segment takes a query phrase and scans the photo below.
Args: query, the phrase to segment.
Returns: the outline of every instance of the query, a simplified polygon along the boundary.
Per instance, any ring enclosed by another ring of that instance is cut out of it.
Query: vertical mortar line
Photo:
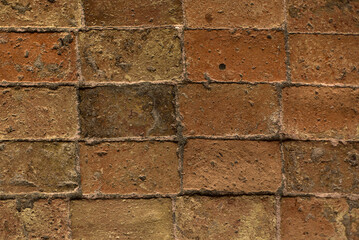
[[[281,240],[281,196],[279,195],[280,196],[276,196],[276,240]]]
[[[68,218],[67,224],[69,229],[69,239],[72,239],[72,232],[71,217],[71,199],[68,198],[67,201]]]
[[[81,15],[80,24],[80,29],[84,29],[86,27],[85,18],[84,8],[83,4],[83,0],[81,0],[80,3],[80,17]]]
[[[178,238],[177,233],[176,229],[177,230],[176,214],[176,199],[175,197],[171,197],[172,203],[172,210],[173,226],[173,235],[175,240],[179,239]]]
[[[182,11],[183,17],[183,27],[186,28],[187,26],[186,12],[185,7],[185,1],[187,0],[181,0]]]
[[[286,69],[286,81],[290,83],[291,81],[291,75],[290,58],[289,39],[288,27],[287,18],[287,0],[283,0],[284,14],[284,29],[285,51],[286,57],[285,61]]]

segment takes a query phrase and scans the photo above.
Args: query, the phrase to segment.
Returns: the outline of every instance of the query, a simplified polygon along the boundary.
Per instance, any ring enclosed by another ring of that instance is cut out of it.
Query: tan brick
[[[174,239],[172,231],[173,228],[172,221],[171,199],[128,199],[126,200],[83,200],[71,202],[71,213],[72,235],[73,239],[87,239],[91,240],[104,239],[151,239],[155,240],[160,239],[166,240],[170,239]]]
[[[80,0],[47,0],[49,1],[41,0],[2,0],[0,3],[0,26],[23,27],[21,26],[44,27],[76,27],[80,25],[81,13]]]
[[[292,87],[283,89],[283,128],[285,133],[289,136],[303,138],[326,138],[349,139],[359,139],[359,89],[340,88],[320,87],[322,88],[314,87],[304,86],[302,87]]]
[[[275,239],[276,232],[275,207],[275,202],[274,197],[251,196],[233,197],[213,197],[201,196],[189,197],[185,196],[176,199],[176,210],[177,236],[181,239],[221,239],[219,240],[231,239],[252,240],[250,239],[266,240]]]
[[[76,148],[74,143],[58,142],[7,142],[0,144],[0,193],[16,193],[39,192],[66,192],[75,190],[78,185],[78,175],[75,170],[76,154]]]
[[[166,25],[181,24],[183,20],[182,5],[180,0],[138,0],[134,1],[124,0],[104,0],[100,1],[94,0],[84,0],[84,6],[86,25],[89,26],[155,26]]]
[[[179,97],[180,111],[183,117],[184,130],[184,134],[189,135],[244,135],[267,134],[275,134],[278,130],[279,107],[275,87],[265,84],[252,85],[222,84],[212,84],[208,87],[197,84],[190,84],[179,87]]]
[[[193,81],[209,81],[207,80],[236,82],[241,81],[248,81],[252,82],[265,81],[271,82],[278,81],[284,81],[286,77],[284,35],[281,31],[260,31],[240,30],[236,31],[222,30],[187,30],[185,33],[185,47],[186,51],[188,78]]]
[[[336,84],[344,84],[359,85],[359,44],[358,46],[359,36],[339,35],[304,35],[297,34],[293,35],[290,35],[289,44],[290,42],[290,56],[291,64],[292,82],[313,83]]]
[[[144,30],[109,30],[81,32],[79,37],[82,66],[82,72],[86,81],[109,82],[129,82],[148,81],[171,80],[180,80],[182,72],[182,66],[180,41],[177,29],[148,29]]]
[[[312,32],[335,32],[358,33],[359,29],[358,20],[359,22],[359,2],[354,0],[345,1],[331,0],[319,0],[315,1],[307,0],[288,0],[288,27],[289,31]]]
[[[24,239],[25,237],[23,231],[23,226],[18,215],[18,213],[16,209],[16,201],[14,200],[9,200],[5,201],[0,201],[0,216],[1,214],[0,223],[0,239],[5,239],[3,240],[12,239]]]
[[[0,88],[0,139],[29,138],[49,138],[74,137],[77,131],[78,126],[77,122],[76,97],[76,89],[73,87],[60,87],[55,90],[44,88],[25,87],[23,88]]]
[[[189,27],[239,27],[262,28],[269,28],[280,27],[284,20],[284,14],[283,1],[279,0],[267,1],[263,0],[245,1],[210,0],[209,0],[184,0],[184,6],[187,22]]]
[[[325,192],[332,193],[336,192],[343,193],[359,193],[359,143],[355,143],[339,144],[335,146],[329,142],[297,142],[292,141],[284,143],[285,168],[286,182],[286,187],[289,192]]]
[[[185,190],[211,190],[237,192],[244,192],[275,191],[281,186],[281,168],[280,147],[278,142],[237,141],[237,140],[226,141],[214,140],[189,140],[185,147],[183,169],[184,169],[183,184]]]
[[[180,182],[178,171],[177,144],[172,142],[123,142],[119,143],[104,143],[96,145],[91,145],[81,144],[80,151],[80,158],[82,185],[83,194],[100,192],[105,193],[132,194],[132,193],[141,194],[145,194],[149,193],[154,194],[160,193],[165,194],[179,192]]]
[[[15,81],[24,82],[69,82],[77,80],[76,65],[75,36],[70,33],[0,33],[0,81],[6,81],[11,82]]]
[[[142,85],[140,86],[128,85],[118,87],[110,86],[106,87],[86,88],[80,90],[80,107],[82,134],[85,137],[113,137],[136,136],[149,136],[174,135],[176,126],[174,107],[174,96],[173,87],[168,85]]]

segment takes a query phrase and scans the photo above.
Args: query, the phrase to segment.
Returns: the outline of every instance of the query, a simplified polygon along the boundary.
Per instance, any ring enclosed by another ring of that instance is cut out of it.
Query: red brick
[[[207,87],[197,84],[190,84],[179,87],[179,97],[180,111],[183,118],[184,130],[184,134],[189,135],[239,135],[274,134],[278,132],[279,107],[275,87],[265,84],[252,85],[222,84],[211,84]]]
[[[306,35],[296,34],[290,36],[289,42],[290,46],[290,54],[291,66],[292,82],[313,83],[336,84],[342,84],[359,85],[359,44],[358,46],[359,36],[339,35]]]
[[[184,3],[185,14],[187,21],[187,25],[190,27],[210,27],[214,28],[219,27],[239,27],[262,28],[271,28],[280,27],[284,20],[284,14],[283,1],[279,0],[267,1],[263,0],[245,1],[210,0],[209,0],[185,0]]]
[[[283,89],[283,125],[284,133],[291,137],[306,139],[310,138],[317,139],[327,138],[348,139],[359,139],[359,89],[320,87],[314,87],[304,86],[302,87],[292,87]]]
[[[183,169],[184,173],[183,180],[183,185],[185,190],[210,190],[236,192],[249,192],[270,191],[274,192],[281,186],[281,167],[280,148],[278,142],[270,142],[240,141],[234,140],[228,141],[206,140],[197,139],[199,140],[189,140],[185,147]]]
[[[11,82],[15,81],[24,82],[71,82],[77,80],[76,65],[75,36],[70,33],[0,33],[0,81],[6,81]]]
[[[260,31],[240,30],[236,31],[220,30],[187,30],[185,33],[185,51],[186,51],[188,78],[193,81],[208,81],[208,80],[233,82],[244,81],[254,82],[263,81],[271,82],[278,81],[284,81],[286,77],[284,35],[281,31]]]
[[[163,194],[179,192],[180,182],[178,171],[178,161],[176,152],[178,144],[170,142],[123,142],[119,143],[104,143],[96,145],[91,145],[81,144],[80,151],[80,158],[82,185],[83,194],[100,192],[105,193],[132,194],[144,194],[148,193],[152,194],[161,193]]]
[[[100,1],[94,0],[86,0],[83,2],[84,6],[86,25],[91,26],[155,26],[166,25],[181,24],[183,20],[182,5],[180,0],[138,0],[134,1],[118,0],[104,0]]]

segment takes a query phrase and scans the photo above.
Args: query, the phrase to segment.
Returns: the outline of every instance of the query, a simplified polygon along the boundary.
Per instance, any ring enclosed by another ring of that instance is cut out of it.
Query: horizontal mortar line
[[[137,136],[131,137],[127,137],[107,138],[83,138],[79,140],[79,142],[83,142],[91,144],[93,143],[110,142],[120,142],[131,141],[135,142],[154,141],[173,141],[171,142],[177,141],[177,136],[175,135],[171,135],[173,136],[156,136],[150,137],[152,136],[146,137],[135,137]]]
[[[341,193],[318,193],[310,192],[306,193],[298,192],[294,192],[290,193],[286,192],[287,193],[283,193],[282,197],[308,197],[327,198],[346,198],[354,200],[359,200],[359,194]]]
[[[343,84],[337,83],[339,84],[332,84],[314,83],[307,83],[293,82],[293,81],[290,83],[283,83],[284,87],[298,87],[305,86],[318,87],[322,87],[339,88],[346,88],[357,89],[359,88],[359,84],[357,85]]]
[[[87,81],[83,81],[78,85],[81,87],[91,87],[110,86],[118,86],[137,85],[143,85],[147,84],[152,85],[173,85],[182,84],[183,82],[183,80],[158,80],[156,81],[146,81],[126,82],[101,82]]]
[[[284,29],[283,27],[265,28],[247,27],[242,27],[238,26],[234,27],[190,27],[186,26],[185,25],[184,30],[210,30],[208,31],[215,30],[228,30],[232,31],[241,30],[245,30],[262,31],[283,31]]]
[[[288,135],[284,134],[284,136],[281,136],[281,139],[283,142],[288,141],[314,141],[329,142],[338,143],[355,142],[359,142],[359,139],[349,139],[351,138],[346,139],[330,138],[322,138],[306,137],[308,138],[294,136],[292,135]]]
[[[99,199],[142,199],[161,198],[173,198],[179,195],[177,194],[162,194],[158,193],[154,194],[135,194],[137,193],[129,194],[108,194],[98,193],[96,194],[82,194],[82,196],[80,199],[94,200]]]
[[[312,35],[342,35],[355,36],[359,36],[359,33],[342,32],[301,32],[289,31],[288,34],[291,35],[301,34]]]
[[[206,135],[184,135],[182,136],[186,139],[197,139],[216,140],[253,140],[258,141],[256,140],[271,141],[278,141],[280,140],[280,136],[277,134],[273,135],[224,135],[220,136]]]
[[[81,31],[100,30],[138,30],[157,29],[161,29],[184,28],[184,25],[182,24],[174,24],[172,25],[147,25],[129,26],[85,26],[78,29]]]
[[[9,82],[4,81],[0,82],[0,87],[54,87],[69,86],[79,87],[79,83],[78,81],[68,82]]]
[[[76,142],[80,140],[80,138],[15,138],[13,139],[0,139],[0,143],[3,142]]]
[[[57,199],[72,199],[76,198],[81,197],[81,193],[79,192],[74,192],[62,192],[52,193],[48,192],[44,193],[40,192],[20,193],[14,193],[8,194],[4,193],[0,193],[0,200],[16,199],[21,198],[40,199],[46,199],[50,198]]]

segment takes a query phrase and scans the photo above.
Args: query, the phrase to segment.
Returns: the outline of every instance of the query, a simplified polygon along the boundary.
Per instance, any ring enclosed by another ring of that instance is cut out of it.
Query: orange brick
[[[234,140],[228,141],[206,140],[197,139],[199,140],[189,140],[185,147],[183,169],[184,169],[183,184],[185,190],[209,190],[239,192],[249,192],[270,191],[274,192],[281,186],[281,167],[280,148],[278,142],[264,142],[240,141]]]
[[[185,48],[187,60],[187,64],[188,78],[193,81],[208,81],[208,80],[233,82],[244,81],[254,82],[263,81],[273,82],[276,81],[284,81],[286,77],[284,35],[281,31],[260,31],[240,30],[236,31],[220,30],[187,30],[185,33]]]
[[[279,106],[275,87],[265,84],[252,85],[222,84],[212,84],[206,87],[198,84],[190,84],[179,87],[179,97],[180,111],[183,118],[184,130],[184,134],[189,135],[244,135],[267,134],[274,134],[278,132]]]
[[[11,82],[15,81],[24,82],[71,82],[77,80],[76,65],[75,36],[70,33],[0,33],[0,81],[6,81]]]

